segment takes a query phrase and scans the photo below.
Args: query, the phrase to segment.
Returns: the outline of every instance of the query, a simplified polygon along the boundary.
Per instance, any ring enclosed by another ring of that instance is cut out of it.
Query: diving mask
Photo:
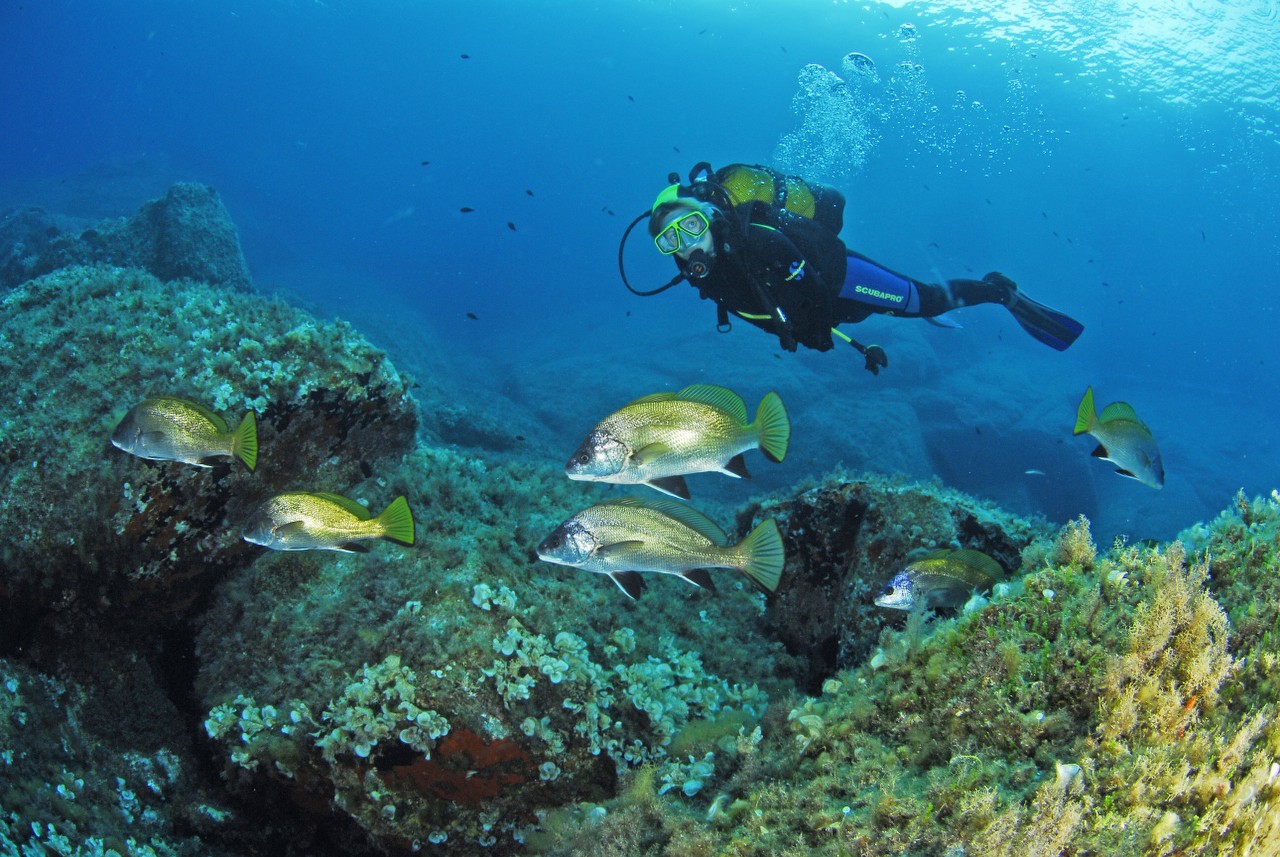
[[[701,243],[700,239],[705,235],[709,227],[709,222],[703,211],[693,211],[676,219],[654,237],[654,243],[664,255],[670,255],[683,249],[688,252],[696,244]]]

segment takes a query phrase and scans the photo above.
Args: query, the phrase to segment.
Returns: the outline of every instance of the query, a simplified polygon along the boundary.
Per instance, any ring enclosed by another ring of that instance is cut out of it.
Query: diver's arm
[[[831,293],[822,275],[795,243],[782,232],[770,227],[753,224],[749,242],[747,271],[756,288],[758,298],[774,319],[774,325],[784,350],[795,351],[797,343],[816,350],[825,351],[833,347],[831,335],[833,320]]]

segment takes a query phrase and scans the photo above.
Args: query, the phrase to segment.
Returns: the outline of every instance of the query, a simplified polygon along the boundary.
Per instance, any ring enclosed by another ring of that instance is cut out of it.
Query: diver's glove
[[[880,369],[888,365],[887,355],[883,348],[875,344],[866,346],[862,349],[862,353],[865,359],[865,368],[874,375],[878,375]]]

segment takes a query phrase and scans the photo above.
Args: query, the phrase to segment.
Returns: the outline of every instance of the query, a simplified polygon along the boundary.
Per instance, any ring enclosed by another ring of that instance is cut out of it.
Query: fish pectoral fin
[[[293,521],[279,525],[272,529],[273,536],[279,540],[285,541],[305,533],[305,524],[301,521]]]
[[[334,550],[351,553],[370,553],[370,547],[358,542],[348,542],[339,546]]]
[[[605,558],[615,562],[637,551],[643,547],[646,542],[638,540],[626,540],[599,547],[596,552],[598,557]]]
[[[1138,479],[1137,475],[1132,472],[1122,468],[1116,468],[1115,472],[1123,476],[1134,479]]]
[[[680,578],[696,586],[710,591],[715,592],[716,588],[712,579],[709,573],[706,569],[693,569],[678,575]]]
[[[667,444],[655,442],[647,445],[636,450],[631,454],[630,459],[632,463],[638,466],[643,466],[651,463],[662,456],[671,452],[671,448]]]
[[[741,453],[731,458],[729,462],[724,465],[721,471],[738,478],[743,478],[747,479],[751,478],[746,466],[743,455]]]
[[[622,591],[633,600],[637,600],[647,585],[640,573],[635,571],[610,572],[609,576]]]
[[[1103,445],[1100,444],[1092,451],[1091,456],[1103,459],[1106,459],[1109,453]]]
[[[646,484],[664,493],[687,500],[691,497],[686,481],[683,476],[676,475],[649,480]]]

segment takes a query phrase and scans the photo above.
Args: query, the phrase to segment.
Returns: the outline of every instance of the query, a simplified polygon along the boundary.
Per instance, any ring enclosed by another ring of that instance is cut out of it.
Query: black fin
[[[680,498],[687,500],[691,497],[687,484],[683,476],[677,475],[650,480],[647,484],[656,489]]]
[[[1108,456],[1108,452],[1103,445],[1099,444],[1092,452],[1090,456],[1104,459]]]
[[[693,569],[678,576],[695,585],[713,592],[717,589],[709,573],[706,569]]]
[[[740,478],[749,479],[751,478],[746,466],[743,454],[737,454],[724,467],[725,470]]]
[[[1021,326],[1033,337],[1058,351],[1064,351],[1071,346],[1083,331],[1083,325],[1069,316],[1037,302],[1027,297],[1022,292],[1018,291],[1013,293],[1007,308]]]
[[[370,553],[370,547],[358,542],[349,542],[338,547],[338,550],[354,553]]]
[[[632,600],[636,600],[647,586],[641,574],[635,571],[611,572],[609,575],[621,590]]]

